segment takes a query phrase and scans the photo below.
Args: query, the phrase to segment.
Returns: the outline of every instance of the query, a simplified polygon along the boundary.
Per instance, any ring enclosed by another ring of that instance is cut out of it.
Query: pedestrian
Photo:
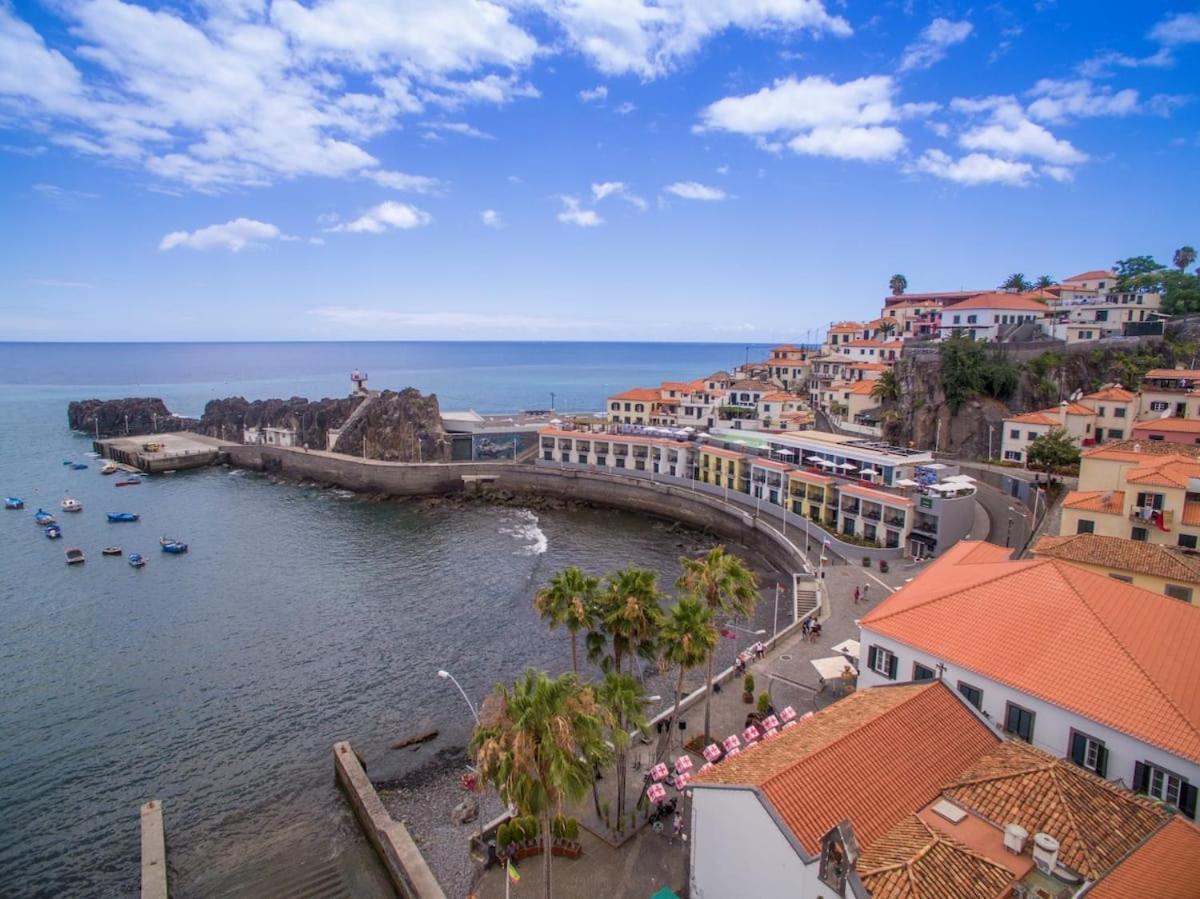
[[[869,588],[869,583],[863,586],[862,591],[862,598],[864,602],[867,600],[867,595]]]
[[[763,643],[761,641],[757,641],[754,646],[754,653],[756,660],[761,660],[765,658],[765,651]]]
[[[853,598],[854,604],[858,604],[860,597],[860,591],[857,586],[854,591]]]
[[[673,821],[672,836],[669,841],[669,845],[673,845],[674,840],[682,835],[683,827],[683,819],[681,814],[677,810]]]
[[[811,627],[811,618],[805,618],[802,624],[802,633],[804,637],[807,637],[810,631]]]

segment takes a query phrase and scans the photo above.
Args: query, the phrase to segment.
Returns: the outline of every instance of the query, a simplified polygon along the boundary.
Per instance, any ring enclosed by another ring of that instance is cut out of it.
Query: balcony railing
[[[860,510],[858,503],[842,503],[841,508],[844,513],[858,515]]]
[[[881,521],[881,513],[876,510],[864,510],[862,514],[864,518],[873,521]]]
[[[917,518],[913,523],[912,530],[934,536],[937,534],[937,523],[936,519]]]
[[[905,525],[905,517],[888,516],[884,518],[884,522],[887,526],[895,528],[903,528]]]
[[[1161,515],[1161,523],[1163,528],[1168,529],[1172,527],[1174,520],[1174,510],[1151,510],[1147,511],[1144,507],[1134,506],[1129,510],[1129,520],[1152,526],[1158,524],[1155,520],[1157,515]]]

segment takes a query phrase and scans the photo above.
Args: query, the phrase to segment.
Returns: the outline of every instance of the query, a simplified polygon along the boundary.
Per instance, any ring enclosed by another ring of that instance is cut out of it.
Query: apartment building
[[[1095,423],[1098,412],[1079,402],[1062,401],[1059,406],[1015,416],[1005,419],[1001,448],[1002,458],[1007,461],[1027,463],[1029,445],[1036,439],[1056,429],[1063,429],[1078,445],[1091,445],[1095,440]]]
[[[1200,557],[1192,551],[1183,551],[1166,545],[1106,536],[1093,533],[1081,533],[1072,535],[1041,537],[1031,549],[1035,558],[1054,558],[1134,586],[1195,604],[1200,603]]]
[[[647,474],[661,474],[683,478],[691,478],[695,456],[695,445],[685,438],[673,439],[656,436],[649,433],[612,433],[604,431],[584,431],[547,427],[539,430],[539,459],[544,462],[555,462],[562,465],[583,466],[614,472],[643,472]]]
[[[942,310],[939,338],[945,339],[958,332],[973,340],[996,341],[1006,336],[1019,326],[1028,323],[1040,324],[1047,311],[1046,304],[1015,293],[993,292],[977,295]]]
[[[1147,372],[1140,387],[1141,401],[1138,416],[1140,420],[1160,419],[1168,417],[1183,418],[1200,418],[1200,369],[1174,369],[1154,369]]]

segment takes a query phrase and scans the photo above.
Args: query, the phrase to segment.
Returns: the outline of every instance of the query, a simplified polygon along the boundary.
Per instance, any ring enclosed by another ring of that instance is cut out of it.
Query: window
[[[972,705],[978,709],[982,708],[982,698],[983,694],[982,690],[963,681],[959,681],[957,687],[959,693]]]
[[[977,324],[977,315],[971,314],[973,315],[968,315],[967,320],[967,324]]]
[[[1109,573],[1109,578],[1125,583],[1132,584],[1134,580],[1132,576],[1113,573]]]
[[[1027,439],[1030,441],[1034,441],[1038,436],[1036,432],[1031,431],[1027,433]]]
[[[1135,792],[1146,794],[1176,807],[1189,818],[1195,819],[1197,789],[1180,776],[1147,762],[1135,762],[1134,785]]]
[[[1076,534],[1094,533],[1094,521],[1081,519],[1077,523],[1077,527]]]
[[[915,681],[922,681],[933,680],[935,677],[935,672],[930,668],[920,663],[914,662],[912,680]]]
[[[1119,440],[1123,439],[1123,429],[1118,429],[1108,428],[1108,436],[1110,440]],[[1125,410],[1118,410],[1122,412]]]
[[[1032,742],[1032,738],[1034,723],[1034,712],[1010,702],[1006,704],[1005,721],[1004,727],[1005,731],[1027,742]]]
[[[1005,460],[1017,461],[1021,461],[1021,452],[1017,451],[1013,451],[1005,451],[1004,456]]]
[[[1178,540],[1178,545],[1183,548],[1192,549],[1197,549],[1197,539],[1196,535],[1180,534]]]
[[[1148,535],[1147,528],[1137,527],[1132,527],[1130,538],[1132,540],[1146,542]]]
[[[1113,416],[1116,418],[1124,418],[1126,414],[1126,409],[1123,407],[1116,407],[1113,411]]]
[[[1072,729],[1069,743],[1071,760],[1076,764],[1102,777],[1106,777],[1108,754],[1104,742]]]
[[[1167,584],[1164,590],[1166,596],[1189,603],[1192,601],[1193,592],[1192,588],[1173,584]]]
[[[1150,404],[1151,411],[1161,412],[1168,408],[1168,403],[1164,401],[1152,401]]]
[[[961,322],[961,316],[959,315],[954,315],[953,318],[953,323],[956,324],[960,324]]]
[[[1010,429],[1010,439],[1020,439],[1020,433],[1019,429]]]
[[[891,680],[896,680],[897,660],[895,654],[884,648],[872,645],[869,649],[868,656],[868,668],[873,671]]]

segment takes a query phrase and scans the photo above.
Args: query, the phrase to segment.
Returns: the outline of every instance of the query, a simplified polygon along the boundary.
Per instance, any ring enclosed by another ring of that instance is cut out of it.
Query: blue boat
[[[61,463],[65,466],[70,466],[73,464],[72,460],[66,459]]]
[[[54,524],[56,520],[54,516],[40,508],[39,508],[35,514],[35,522],[40,526],[45,526]]]
[[[6,509],[15,510],[19,510],[24,508],[24,503],[22,499],[18,497],[6,497],[4,501],[5,507]]]
[[[163,552],[174,554],[182,554],[188,552],[188,544],[169,538],[164,537],[160,539],[160,545]]]
[[[138,568],[144,567],[146,563],[141,554],[137,553],[130,553],[126,559],[131,567]]]
[[[109,522],[135,522],[139,520],[138,514],[129,512],[120,512],[116,513],[107,513],[107,518]]]
[[[46,537],[50,539],[56,539],[62,536],[61,528],[56,524],[51,524],[45,528],[44,532]]]
[[[84,470],[89,467],[87,463],[73,463],[71,467],[75,470]]]

